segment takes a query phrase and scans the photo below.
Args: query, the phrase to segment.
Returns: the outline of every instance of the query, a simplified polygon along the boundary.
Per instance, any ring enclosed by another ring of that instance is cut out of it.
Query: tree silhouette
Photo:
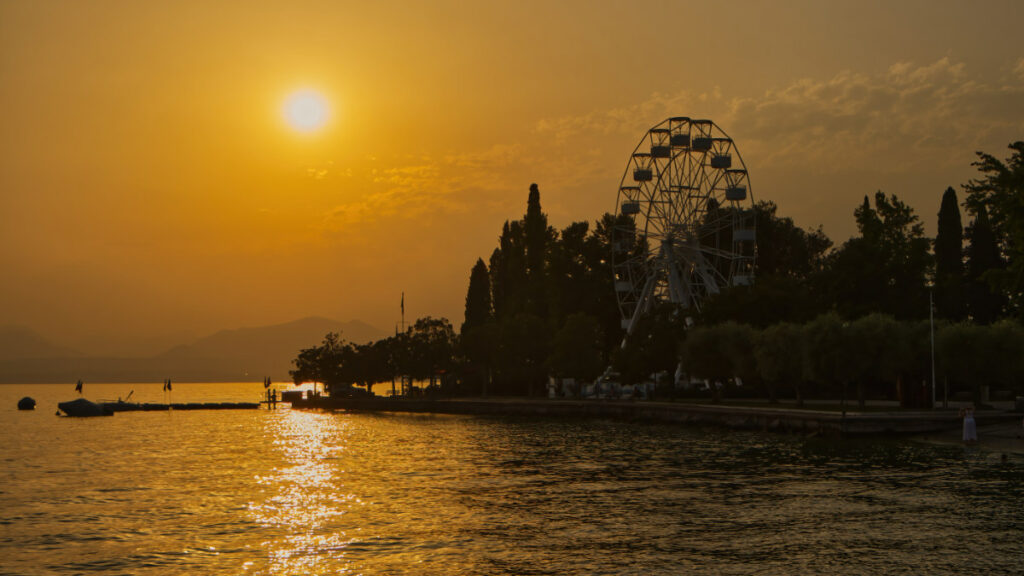
[[[465,319],[460,330],[459,339],[462,351],[469,364],[469,371],[463,375],[485,395],[497,346],[494,336],[495,327],[492,308],[490,278],[488,270],[482,259],[478,259],[471,272],[466,298]]]
[[[802,384],[804,380],[805,346],[802,326],[792,323],[782,322],[769,327],[757,333],[754,340],[754,353],[759,372],[768,387],[769,398],[774,401],[779,388],[786,385],[792,388],[799,407],[803,405],[804,397],[802,390]]]
[[[293,362],[296,368],[289,371],[294,383],[313,382],[323,383],[327,389],[341,385],[345,380],[343,365],[346,343],[341,334],[332,332],[326,335],[321,345],[301,350],[298,356]]]
[[[465,309],[465,318],[460,331],[463,332],[491,321],[493,317],[490,279],[488,269],[482,259],[478,259],[471,272],[466,298]]]
[[[587,310],[588,306],[588,284],[592,281],[589,275],[591,263],[587,259],[586,248],[589,225],[587,222],[574,222],[562,230],[556,241],[551,243],[548,253],[548,307],[551,320],[558,324],[569,315]]]
[[[589,382],[597,378],[605,367],[604,344],[599,323],[591,316],[581,313],[575,313],[567,318],[565,323],[553,338],[551,355],[548,361],[548,366],[555,377],[570,377]]]
[[[964,275],[963,252],[963,230],[960,211],[956,193],[950,186],[943,195],[940,210],[938,214],[938,229],[934,244],[935,271],[934,275],[935,295],[935,303],[939,316],[950,320],[959,321],[965,316],[965,306],[963,290]]]
[[[663,303],[656,306],[647,314],[640,317],[631,335],[622,346],[613,353],[613,365],[620,374],[623,384],[636,384],[644,381],[653,375],[662,372],[673,374],[679,361],[680,347],[687,335],[684,316],[674,304]]]
[[[850,339],[847,333],[848,327],[836,313],[832,312],[820,316],[803,326],[805,346],[805,374],[807,379],[817,383],[819,394],[834,397],[840,394],[842,399],[846,399],[853,372],[851,368],[856,369],[850,350]]]
[[[824,291],[819,286],[828,251],[832,243],[820,228],[810,231],[797,227],[790,218],[777,216],[777,205],[767,200],[755,204],[757,239],[756,282],[751,285],[725,287],[721,293],[705,301],[701,311],[701,320],[706,323],[719,323],[731,320],[763,327],[782,321],[805,322],[829,308]]]
[[[731,321],[716,325],[695,327],[689,331],[682,347],[684,365],[691,376],[709,381],[714,401],[721,402],[722,392],[734,376],[752,373],[751,367],[756,366],[753,360],[753,333],[749,327]]]
[[[531,395],[543,385],[546,379],[546,363],[549,353],[549,334],[547,324],[537,316],[523,312],[500,323],[499,347],[497,356],[498,362],[496,368],[499,390],[507,394],[520,395]]]
[[[981,324],[991,324],[1002,314],[1005,303],[1004,295],[992,286],[997,283],[997,276],[1003,268],[1003,264],[995,237],[989,221],[987,209],[984,203],[976,206],[976,217],[968,231],[970,242],[968,250],[968,311],[975,322]]]
[[[524,230],[521,221],[505,222],[499,240],[499,245],[491,255],[489,268],[491,277],[492,301],[495,318],[500,321],[513,316],[525,310],[527,286],[527,273]]]
[[[539,187],[535,184],[531,184],[528,198],[527,209],[523,222],[527,283],[527,295],[525,311],[544,319],[548,317],[548,306],[546,290],[546,263],[549,246],[554,241],[554,231],[549,229],[547,223],[547,217],[541,209]]]
[[[836,308],[847,318],[857,318],[873,312],[882,312],[898,318],[921,318],[928,314],[926,280],[932,260],[929,254],[929,240],[924,237],[923,226],[911,208],[902,202],[894,195],[887,196],[880,191],[875,194],[875,207],[866,196],[863,204],[854,211],[860,235],[847,241],[830,257],[826,283]]]
[[[982,176],[969,182],[965,187],[968,193],[966,203],[969,211],[980,220],[982,207],[986,210],[999,261],[1005,262],[1005,270],[1000,267],[990,268],[988,283],[1005,296],[1004,301],[1019,315],[1024,316],[1022,301],[1024,297],[1024,140],[1010,143],[1011,156],[1004,162],[984,152],[977,152],[978,160],[972,164],[977,167]]]
[[[406,369],[410,377],[414,380],[428,381],[431,388],[436,385],[438,376],[447,375],[454,367],[456,340],[454,329],[447,319],[441,318],[424,317],[419,319],[408,329],[409,365]]]
[[[826,255],[833,242],[828,238],[820,227],[815,230],[808,231],[796,226],[791,218],[778,216],[776,203],[769,201],[759,201],[755,206],[757,258],[755,263],[757,279],[772,276],[782,276],[806,279],[823,268]]]
[[[895,382],[900,370],[900,359],[906,356],[901,348],[902,343],[897,322],[891,316],[875,313],[855,320],[845,327],[847,369],[848,377],[855,381],[858,404],[863,409],[868,393],[885,394],[886,391],[878,389],[886,382]]]

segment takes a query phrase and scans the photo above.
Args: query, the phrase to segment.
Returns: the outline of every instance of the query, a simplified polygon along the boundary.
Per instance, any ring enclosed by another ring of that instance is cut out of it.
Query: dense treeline
[[[401,393],[408,394],[412,392],[412,381],[428,382],[428,389],[438,389],[450,383],[452,372],[458,358],[456,334],[448,319],[420,318],[403,333],[367,344],[357,344],[346,342],[339,333],[328,333],[321,345],[302,350],[293,362],[297,368],[289,372],[295,383],[310,382],[324,383],[333,394],[341,390],[352,390],[352,386],[363,386],[368,394],[376,383],[389,383],[393,386],[401,386]]]
[[[644,381],[656,372],[673,373],[680,361],[691,377],[722,383],[724,392],[737,375],[746,388],[769,396],[846,395],[853,397],[915,398],[930,369],[929,299],[939,322],[937,352],[941,380],[978,397],[983,386],[1020,390],[1018,358],[1024,356],[1020,330],[1024,284],[1024,142],[1015,142],[1006,162],[979,152],[979,177],[964,185],[967,226],[954,188],[941,194],[937,238],[927,238],[918,215],[894,194],[874,193],[853,209],[858,234],[837,247],[820,229],[806,231],[778,213],[776,204],[765,200],[754,205],[757,234],[756,284],[730,288],[708,300],[695,317],[684,318],[667,304],[640,319],[624,346],[610,263],[611,232],[619,216],[606,214],[595,223],[575,222],[559,231],[548,224],[537,185],[531,185],[523,218],[505,222],[489,260],[478,259],[470,273],[463,323],[457,336],[446,319],[421,319],[404,334],[363,346],[346,343],[330,334],[321,346],[301,351],[293,378],[372,388],[373,383],[423,381],[458,392],[530,395],[540,392],[549,375],[592,381],[611,363],[625,384]]]
[[[898,321],[889,315],[874,313],[846,322],[835,312],[824,314],[805,324],[782,322],[761,329],[731,321],[691,328],[679,344],[679,352],[691,378],[698,379],[716,399],[724,395],[776,399],[782,395],[802,402],[804,398],[854,399],[862,406],[867,399],[898,400],[909,406],[927,406],[932,398],[931,353],[931,327],[928,321]],[[939,323],[935,335],[936,384],[934,397],[940,401],[945,397],[958,400],[1009,399],[1021,388],[1024,369],[1024,327],[1011,319],[988,325]]]
[[[501,394],[533,394],[541,390],[549,374],[591,380],[598,376],[608,363],[607,351],[621,339],[620,320],[614,292],[610,289],[612,273],[608,255],[614,218],[607,214],[591,228],[588,222],[575,222],[560,231],[550,227],[542,210],[538,186],[530,186],[526,213],[522,219],[505,223],[488,265],[479,259],[472,270],[466,302],[466,318],[460,332],[466,363],[466,380],[469,385]]]

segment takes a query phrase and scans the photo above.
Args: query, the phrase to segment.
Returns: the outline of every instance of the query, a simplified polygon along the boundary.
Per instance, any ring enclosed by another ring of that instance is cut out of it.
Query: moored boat
[[[113,411],[103,405],[92,402],[83,398],[79,398],[73,401],[58,403],[58,407],[65,415],[77,417],[104,416],[108,416],[113,415]]]

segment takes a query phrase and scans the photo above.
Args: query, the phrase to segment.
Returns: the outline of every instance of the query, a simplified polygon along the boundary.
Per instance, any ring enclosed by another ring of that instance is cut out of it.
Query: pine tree
[[[963,320],[965,313],[965,308],[963,284],[964,280],[963,247],[963,230],[959,206],[955,190],[949,186],[943,195],[940,210],[938,214],[938,229],[934,244],[935,272],[935,302],[940,317],[956,321]]]

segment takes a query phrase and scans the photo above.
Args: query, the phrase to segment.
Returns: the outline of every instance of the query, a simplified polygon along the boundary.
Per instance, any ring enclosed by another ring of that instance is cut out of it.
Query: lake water
[[[1013,455],[1007,463],[978,450],[894,440],[824,440],[707,428],[600,421],[308,412],[288,409],[266,410],[120,413],[112,417],[80,419],[55,417],[56,403],[78,397],[70,385],[0,385],[0,574],[361,574],[365,575],[602,574],[895,574],[1024,573],[1024,461]],[[260,384],[175,384],[174,402],[253,401],[263,392]],[[86,398],[118,398],[133,388],[139,401],[164,401],[161,385],[85,385]],[[16,401],[27,394],[39,401],[35,412],[17,412]]]

